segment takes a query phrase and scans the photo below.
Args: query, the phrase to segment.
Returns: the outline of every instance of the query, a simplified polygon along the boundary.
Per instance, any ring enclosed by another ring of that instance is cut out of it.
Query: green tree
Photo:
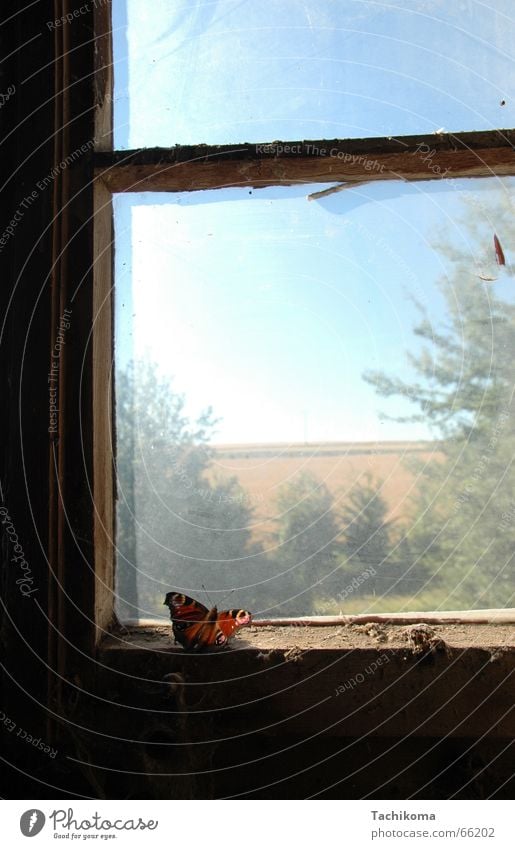
[[[414,598],[423,588],[428,578],[427,570],[422,563],[414,567],[411,563],[402,525],[388,518],[389,508],[382,494],[383,481],[373,479],[369,471],[351,489],[341,513],[343,544],[342,575],[340,579],[346,587],[353,586],[352,599],[372,594],[382,599],[390,595]],[[340,597],[341,590],[334,595]]]
[[[307,471],[296,477],[292,482],[281,487],[276,502],[277,514],[273,539],[275,546],[274,554],[270,555],[276,580],[271,585],[275,587],[275,603],[279,601],[273,615],[299,616],[315,612],[316,599],[326,594],[331,575],[338,566],[338,543],[339,529],[332,496],[327,487]]]
[[[391,521],[387,520],[388,507],[382,495],[380,482],[374,483],[369,471],[352,487],[348,494],[340,515],[343,532],[342,552],[343,558],[339,578],[346,586],[352,578],[357,578],[366,572],[370,572],[370,578],[358,594],[375,592],[378,572],[384,572],[390,551],[390,543]]]
[[[344,546],[349,562],[356,561],[357,566],[369,566],[378,567],[388,553],[390,529],[392,522],[387,520],[388,508],[385,500],[381,494],[382,481],[374,482],[371,472],[366,472],[354,485],[349,492],[345,503],[341,511],[341,519],[345,528],[344,535]]]
[[[515,375],[515,305],[509,293],[501,298],[496,286],[482,281],[469,256],[444,243],[439,248],[448,265],[449,274],[438,283],[444,301],[446,318],[437,328],[431,324],[426,310],[419,304],[421,319],[413,331],[421,344],[408,356],[418,377],[410,382],[377,371],[364,375],[382,397],[407,397],[416,407],[413,416],[397,420],[424,421],[430,425],[437,440],[434,461],[411,464],[418,486],[405,527],[404,544],[410,570],[422,567],[438,605],[444,608],[505,606],[513,590],[513,553],[515,549],[515,527],[513,521],[501,521],[513,511],[515,487],[515,439],[513,426]],[[469,244],[491,243],[492,234],[483,221],[468,211],[460,226],[466,231]],[[496,225],[511,227],[511,210],[505,208]]]
[[[207,474],[213,457],[213,450],[209,444],[216,423],[210,408],[192,423],[184,413],[185,398],[174,391],[170,379],[160,376],[155,363],[137,362],[118,372],[116,384],[117,462],[117,590],[119,615],[124,619],[162,614],[162,602],[166,591],[175,587],[199,594],[204,583],[208,591],[226,591],[239,582],[249,557],[256,554],[256,547],[251,545],[249,526],[253,514],[235,477],[212,482]]]

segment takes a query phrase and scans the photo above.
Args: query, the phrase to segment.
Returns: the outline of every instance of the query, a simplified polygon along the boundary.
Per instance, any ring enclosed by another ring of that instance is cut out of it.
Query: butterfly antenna
[[[223,606],[222,605],[225,601],[228,598],[235,592],[235,588],[232,588],[227,595],[223,597],[219,603],[219,607]]]
[[[209,603],[211,609],[215,606],[210,598],[208,593],[206,589],[204,584],[202,583],[201,585],[204,592],[209,602]]]
[[[216,606],[218,611],[227,598],[235,592],[235,590],[233,587],[226,596],[224,596],[221,600],[217,602]],[[204,584],[201,584],[203,590],[209,602],[211,609],[215,606],[209,596],[206,589]]]

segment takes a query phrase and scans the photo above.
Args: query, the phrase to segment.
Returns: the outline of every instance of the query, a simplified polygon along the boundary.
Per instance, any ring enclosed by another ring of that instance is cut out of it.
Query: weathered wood
[[[94,318],[93,337],[93,435],[94,505],[95,509],[94,532],[95,566],[95,619],[97,640],[110,623],[113,615],[114,558],[113,421],[113,296],[113,256],[112,252],[113,234],[113,224],[111,194],[98,181],[95,188],[94,244],[93,312]]]
[[[49,518],[50,564],[54,580],[50,584],[49,648],[49,672],[52,684],[52,703],[60,707],[67,679],[74,675],[84,678],[82,668],[94,650],[94,526],[95,522],[93,444],[94,399],[93,395],[95,316],[93,273],[93,202],[92,151],[94,131],[94,90],[87,69],[93,68],[94,44],[91,38],[93,15],[91,11],[79,17],[73,26],[57,27],[54,35],[56,56],[63,59],[56,64],[55,96],[54,155],[53,167],[40,174],[39,191],[54,194],[54,214],[48,225],[53,235],[52,283],[53,287],[52,326],[47,327],[49,354],[46,365],[53,382],[58,382],[58,424],[50,433],[50,465],[54,470],[54,503]],[[58,18],[70,13],[69,3],[64,1],[54,6],[54,14]]]
[[[284,142],[215,146],[178,146],[169,149],[153,148],[127,151],[99,152],[96,157],[96,173],[112,192],[141,191],[189,191],[227,187],[259,187],[308,183],[343,182],[355,183],[383,180],[431,180],[436,178],[481,177],[515,174],[515,130],[425,135],[384,138]]]
[[[357,738],[367,735],[396,738],[411,735],[415,737],[511,737],[515,732],[515,708],[512,698],[515,652],[509,649],[497,654],[489,649],[452,647],[420,655],[409,648],[392,648],[386,643],[375,649],[354,648],[293,650],[246,648],[225,652],[191,654],[179,649],[130,644],[110,638],[101,646],[98,684],[101,692],[117,693],[116,700],[129,705],[135,697],[133,680],[138,679],[142,687],[171,673],[178,673],[184,682],[184,696],[188,710],[216,714],[216,734],[222,740],[232,734],[287,735],[307,740],[312,736]]]
[[[112,41],[111,6],[110,2],[95,4],[93,13],[95,37],[95,73],[94,77],[95,95],[95,149],[104,151],[111,150],[113,145],[113,50]]]
[[[52,237],[46,225],[53,218],[52,191],[40,192],[36,183],[52,167],[54,152],[53,96],[54,92],[53,37],[41,24],[52,14],[52,3],[46,0],[38,4],[37,13],[20,0],[14,0],[4,9],[0,38],[2,50],[2,93],[15,87],[15,94],[1,107],[1,143],[3,172],[0,187],[3,224],[1,230],[14,223],[9,238],[1,243],[2,284],[0,288],[0,378],[2,402],[0,468],[0,500],[3,511],[0,552],[0,620],[2,665],[0,671],[1,710],[35,735],[46,733],[46,713],[38,707],[47,700],[47,668],[48,512],[51,495],[48,472],[48,420],[49,402],[48,379],[49,344],[52,301],[49,274],[52,263]],[[12,522],[12,536],[4,530]],[[8,754],[1,770],[7,771]],[[27,577],[26,586],[17,582]],[[8,742],[3,735],[2,748]]]

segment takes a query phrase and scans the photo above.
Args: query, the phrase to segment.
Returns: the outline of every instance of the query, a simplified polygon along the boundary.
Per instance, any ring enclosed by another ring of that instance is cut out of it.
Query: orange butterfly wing
[[[218,614],[216,606],[210,610],[192,598],[178,592],[169,592],[166,596],[164,604],[169,606],[175,639],[188,649],[199,649],[211,646],[224,646],[236,628],[251,623],[251,614],[247,611],[234,609]]]
[[[245,610],[232,609],[218,614],[217,622],[221,631],[225,636],[228,639],[237,628],[250,624],[252,620],[251,613]]]
[[[210,632],[213,628],[214,621],[211,612],[206,607],[192,598],[183,594],[175,592],[168,592],[163,603],[169,607],[175,639],[187,648],[194,648],[199,647],[209,640]]]

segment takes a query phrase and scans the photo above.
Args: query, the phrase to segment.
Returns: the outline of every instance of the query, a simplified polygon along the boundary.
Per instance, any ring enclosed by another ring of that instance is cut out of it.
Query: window
[[[115,78],[118,94],[115,104],[115,144],[118,149],[179,144],[229,144],[280,139],[360,138],[433,132],[443,127],[452,132],[503,128],[511,109],[512,45],[513,9],[509,0],[485,4],[471,0],[456,6],[440,0],[398,0],[307,3],[302,0],[267,1],[256,5],[240,0],[202,0],[193,6],[185,0],[159,0],[150,7],[135,0],[113,3],[115,35]]]
[[[144,486],[163,487],[163,456],[176,480],[173,499],[202,509],[215,486],[226,527],[244,507],[255,509],[257,522],[274,502],[258,496],[277,482],[255,439],[289,439],[286,462],[294,485],[302,468],[325,464],[323,481],[335,504],[339,494],[329,486],[345,463],[364,463],[341,440],[353,421],[326,415],[343,382],[369,441],[378,449],[384,428],[414,428],[425,422],[378,422],[376,409],[396,417],[422,410],[413,391],[380,396],[389,379],[407,378],[405,352],[447,350],[412,330],[421,316],[399,284],[419,298],[435,328],[450,294],[459,329],[457,351],[466,379],[447,387],[461,415],[447,424],[471,428],[472,409],[482,413],[462,455],[456,440],[456,472],[448,476],[449,524],[476,511],[478,527],[470,523],[486,582],[482,593],[504,589],[509,603],[510,507],[510,357],[513,147],[512,131],[323,141],[267,147],[272,131],[253,143],[129,151],[111,140],[110,7],[101,0],[75,8],[59,3],[51,21],[47,5],[13,6],[6,21],[6,42],[19,47],[4,64],[10,99],[2,114],[14,168],[4,186],[8,232],[1,252],[13,274],[5,286],[7,309],[2,339],[6,382],[6,455],[2,475],[5,576],[3,589],[4,703],[6,723],[52,747],[50,758],[12,733],[6,736],[6,775],[16,798],[37,796],[45,786],[79,798],[223,798],[230,795],[346,796],[409,795],[506,794],[512,769],[507,752],[514,733],[509,686],[513,626],[409,628],[401,621],[362,627],[249,628],[231,651],[193,655],[173,646],[170,626],[109,630],[112,623],[115,513],[119,520],[117,591],[121,617],[157,615],[163,583],[181,576],[155,572],[156,533],[146,550]],[[302,613],[310,586],[300,583],[294,593],[270,593],[269,611],[232,570],[213,580],[201,550],[195,577],[218,599],[237,582],[236,597],[260,616],[282,615],[293,595]],[[178,400],[166,391],[168,382],[185,397],[183,443],[170,443],[170,428],[141,440],[142,416]],[[276,431],[250,432],[255,423],[246,370],[263,380],[263,343],[278,359],[259,401],[265,411],[279,382],[278,415],[258,418]],[[132,578],[122,562],[121,528],[137,530],[138,560],[139,598],[119,586]],[[363,609],[368,582],[341,583],[331,599],[344,612]],[[192,428],[200,409],[212,401],[218,430],[207,445]],[[209,368],[230,368],[223,380],[205,389],[206,350],[190,348],[196,338],[210,343]],[[138,396],[157,356],[162,391],[146,393],[147,406],[134,408]],[[192,325],[169,371],[157,348],[172,349],[183,321]],[[301,532],[320,521],[313,504],[320,486],[308,488]],[[300,409],[290,402],[300,357],[306,401]],[[118,473],[124,452],[133,458],[120,482],[113,476],[113,435],[118,438]],[[131,474],[140,526],[119,521],[131,493]],[[487,615],[468,610],[461,618],[513,622],[513,608]],[[384,611],[396,598],[377,589],[368,609]],[[131,345],[138,355],[125,397],[130,416],[121,416]],[[181,465],[203,480],[194,505]],[[226,477],[244,474],[239,485],[255,497],[243,499]],[[456,553],[434,557],[443,570],[455,567]],[[227,404],[222,391],[230,379],[240,397]],[[117,383],[118,427],[110,413],[113,383]],[[236,349],[226,337],[238,331],[238,358],[222,358]],[[469,594],[466,603],[498,603],[483,596]],[[312,557],[313,569],[326,569],[327,559]],[[155,474],[143,477],[143,462],[154,463]],[[340,455],[331,455],[335,422]],[[312,594],[319,611],[323,581]],[[154,593],[155,608],[142,595]],[[113,267],[117,289],[113,308]]]
[[[508,78],[509,7],[497,2],[492,14],[471,1],[459,18],[443,4],[340,4],[285,4],[272,24],[263,3],[251,11],[246,3],[158,4],[150,10],[130,2],[114,4],[115,150],[97,154],[97,170],[105,192],[98,248],[105,237],[113,194],[115,246],[115,361],[117,452],[117,587],[119,616],[124,619],[159,618],[165,592],[173,587],[218,601],[229,595],[264,618],[326,614],[498,608],[511,605],[513,529],[511,400],[514,386],[515,321],[509,221],[512,217],[513,131],[498,131],[510,106],[498,82]],[[421,44],[430,31],[452,39],[453,51]],[[421,50],[428,50],[429,66],[419,68]]]

